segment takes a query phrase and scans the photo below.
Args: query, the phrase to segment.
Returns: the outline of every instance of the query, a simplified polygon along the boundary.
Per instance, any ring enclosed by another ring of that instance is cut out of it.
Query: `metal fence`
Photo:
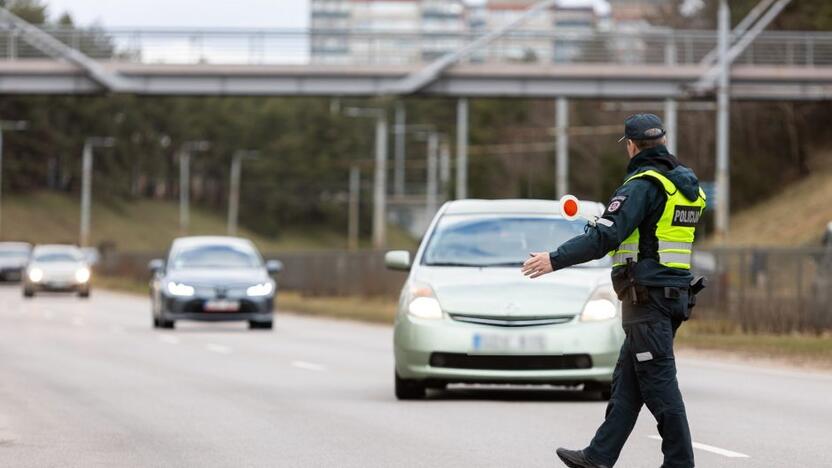
[[[695,257],[695,273],[707,275],[709,285],[701,294],[693,317],[719,322],[750,332],[766,332],[777,333],[800,332],[819,333],[832,330],[832,249],[749,249],[698,250]],[[286,267],[278,278],[280,288],[318,296],[342,296],[347,295],[397,297],[407,274],[386,270],[382,251],[317,251],[306,252],[276,253],[265,257],[280,259]],[[141,280],[148,279],[147,262],[156,255],[148,253],[120,253],[105,255],[98,267],[99,273],[132,277]]]
[[[727,322],[748,332],[770,332],[774,333],[803,332],[819,333],[832,330],[832,250],[822,249],[770,249],[745,248],[741,249],[719,249],[696,253],[696,271],[710,279],[708,287],[702,294],[694,313],[694,317]]]
[[[295,252],[286,252],[263,255],[268,259],[278,259],[284,263],[284,271],[278,277],[279,288],[299,292],[306,295],[321,296],[363,296],[374,297],[378,296],[397,297],[406,277],[406,273],[387,270],[384,264],[384,252],[374,251],[333,251]],[[155,252],[110,252],[104,254],[96,267],[96,274],[125,277],[144,282],[149,279],[148,263],[151,259],[164,257],[162,253]]]
[[[135,63],[284,65],[288,64],[367,65],[401,65],[426,63],[471,41],[485,32],[449,32],[280,29],[137,29],[115,28],[70,29],[53,28],[45,30],[61,41],[95,59]],[[468,58],[469,63],[555,63],[662,64],[697,64],[718,44],[715,31],[654,29],[639,31],[619,30],[603,31],[558,29],[554,30],[520,30],[511,32]],[[769,31],[761,34],[737,60],[737,64],[809,66],[832,65],[832,33]],[[27,43],[15,31],[2,30],[0,34],[0,59],[45,58],[44,54]]]

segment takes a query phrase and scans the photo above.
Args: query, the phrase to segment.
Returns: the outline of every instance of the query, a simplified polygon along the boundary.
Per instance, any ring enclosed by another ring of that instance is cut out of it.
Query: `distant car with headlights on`
[[[7,281],[18,281],[22,279],[23,272],[30,256],[32,248],[30,244],[23,242],[0,242],[0,280]]]
[[[253,243],[243,238],[215,236],[195,236],[175,239],[170,248],[167,260],[155,259],[148,264],[152,274],[150,285],[154,328],[174,328],[176,320],[221,321],[247,321],[251,329],[271,329],[273,325],[273,309],[277,286],[272,276],[282,270],[282,264],[276,260],[265,262]]]
[[[38,245],[33,249],[24,274],[23,283],[23,297],[31,298],[38,292],[46,291],[63,292],[74,292],[83,298],[89,297],[91,289],[91,271],[81,251],[78,247],[70,245]]]
[[[567,386],[609,398],[613,371],[624,336],[621,325],[620,305],[610,282],[611,263],[608,258],[561,270],[533,281],[523,276],[520,267],[530,252],[554,250],[565,241],[583,232],[586,221],[568,220],[561,215],[559,202],[540,200],[461,200],[447,203],[437,212],[412,262],[408,251],[390,251],[384,259],[389,269],[410,271],[400,296],[394,327],[395,393],[398,399],[422,398],[429,388],[443,389],[449,384],[537,384]],[[604,207],[599,203],[582,202],[581,211],[588,215],[601,215]]]

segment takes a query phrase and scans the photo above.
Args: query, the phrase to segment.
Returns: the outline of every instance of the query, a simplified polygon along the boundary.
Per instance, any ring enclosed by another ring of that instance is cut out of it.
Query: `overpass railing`
[[[375,31],[271,29],[66,29],[55,28],[46,30],[63,42],[95,59],[148,64],[302,65],[313,64],[338,65],[404,65],[423,64],[459,47],[483,33],[457,32],[397,32]],[[595,31],[562,29],[558,30],[521,30],[510,33],[467,59],[468,63],[536,63],[547,64],[570,63],[648,64],[697,64],[718,44],[714,31],[653,29],[645,31]],[[761,34],[737,61],[741,65],[832,66],[832,33],[771,31]],[[0,60],[41,59],[46,56],[10,31],[0,31]]]

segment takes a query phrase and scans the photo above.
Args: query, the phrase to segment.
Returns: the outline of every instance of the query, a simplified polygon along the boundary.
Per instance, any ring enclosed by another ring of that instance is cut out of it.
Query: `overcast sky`
[[[142,27],[154,26],[165,27],[265,27],[304,28],[308,23],[308,0],[46,0],[51,16],[55,17],[64,12],[69,12],[78,24],[85,25],[95,23],[111,27],[137,26]]]
[[[46,0],[53,19],[64,12],[69,12],[78,24],[87,25],[94,23],[110,27],[147,27],[151,26],[164,27],[240,27],[303,28],[308,26],[308,0]],[[606,0],[562,0],[564,4],[595,4],[601,11],[605,10]]]

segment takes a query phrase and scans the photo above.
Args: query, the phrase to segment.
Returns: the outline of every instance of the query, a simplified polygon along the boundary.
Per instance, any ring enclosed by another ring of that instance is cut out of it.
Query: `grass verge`
[[[113,276],[97,276],[93,279],[92,288],[99,288],[137,295],[147,296],[149,292],[149,288],[148,283],[127,277]]]
[[[129,201],[109,198],[102,194],[92,202],[91,245],[98,245],[103,242],[112,242],[119,251],[149,251],[164,252],[174,238],[179,237],[178,204],[171,201],[142,199]],[[3,198],[3,217],[14,221],[3,225],[3,239],[26,241],[33,243],[75,243],[78,238],[79,205],[77,196],[57,192],[44,191],[27,194],[12,194]],[[293,226],[283,230],[279,238],[263,236],[241,227],[239,235],[250,239],[264,252],[270,253],[292,251],[343,249],[347,247],[347,237],[339,230],[318,226]],[[189,234],[194,235],[226,235],[226,220],[224,214],[193,205],[191,211]],[[414,249],[419,244],[400,228],[390,225],[388,229],[388,242],[391,248]],[[362,239],[362,247],[369,247],[370,239]]]
[[[347,297],[312,297],[304,296],[295,292],[281,292],[278,301],[280,309],[309,315],[344,319],[357,320],[375,323],[393,324],[396,309],[396,303],[395,299],[377,298]]]
[[[679,347],[686,350],[726,353],[731,353],[740,358],[752,358],[779,361],[789,365],[818,367],[832,369],[832,337],[826,335],[788,334],[784,335],[764,334],[750,334],[721,327],[714,328],[709,324],[694,321],[681,326],[676,342]]]

